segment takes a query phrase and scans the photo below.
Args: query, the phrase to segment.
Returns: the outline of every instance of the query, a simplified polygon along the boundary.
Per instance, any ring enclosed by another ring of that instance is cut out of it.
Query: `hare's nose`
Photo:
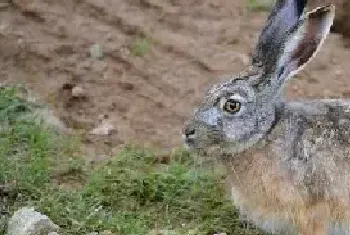
[[[185,131],[186,138],[187,137],[191,136],[195,134],[195,129],[193,128],[186,128]]]
[[[190,138],[194,136],[195,134],[195,129],[193,127],[189,126],[187,126],[184,131],[184,134],[186,138]]]

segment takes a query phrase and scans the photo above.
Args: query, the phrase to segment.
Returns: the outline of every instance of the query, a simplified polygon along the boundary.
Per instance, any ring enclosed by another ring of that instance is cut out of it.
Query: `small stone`
[[[56,232],[51,232],[47,235],[60,235]]]
[[[344,74],[343,70],[339,69],[338,69],[336,70],[335,71],[335,75],[338,76],[338,77],[343,75]]]
[[[219,233],[217,234],[213,234],[216,235],[228,235],[225,233]]]
[[[72,88],[72,97],[78,98],[81,97],[85,97],[86,95],[85,96],[85,91],[82,87],[76,86]]]
[[[90,54],[92,58],[101,59],[102,59],[104,58],[104,54],[103,49],[101,45],[96,43],[97,44],[95,44],[90,47]]]
[[[9,222],[8,227],[8,235],[28,235],[49,234],[58,231],[59,227],[50,220],[47,216],[40,213],[36,211],[32,208],[27,208],[25,207],[15,212]]]
[[[110,135],[112,134],[115,129],[113,125],[106,120],[102,122],[101,125],[100,125],[91,131],[90,134],[103,136]]]

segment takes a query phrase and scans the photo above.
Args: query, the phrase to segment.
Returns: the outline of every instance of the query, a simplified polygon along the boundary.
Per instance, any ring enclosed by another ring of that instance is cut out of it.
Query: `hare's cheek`
[[[254,132],[255,132],[256,127],[255,123],[250,120],[250,119],[246,117],[247,118],[237,118],[230,120],[226,120],[223,125],[223,130],[227,139],[229,139],[231,143],[232,142],[238,141],[249,138],[249,135]]]

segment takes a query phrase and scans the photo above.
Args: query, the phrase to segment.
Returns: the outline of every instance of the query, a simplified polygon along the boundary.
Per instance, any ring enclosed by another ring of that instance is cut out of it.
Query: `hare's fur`
[[[232,198],[243,214],[247,214],[248,218],[270,232],[287,231],[291,234],[296,234],[294,226],[297,226],[305,230],[303,234],[313,234],[311,226],[327,227],[330,234],[349,234],[350,202],[350,137],[350,101],[336,100],[323,100],[322,101],[294,102],[281,104],[276,117],[276,122],[271,131],[260,144],[241,153],[235,157],[229,157],[224,160],[229,172],[229,181],[232,185]]]
[[[330,30],[334,17],[334,6],[330,5],[318,8],[306,14],[303,13],[306,5],[306,0],[278,0],[261,35],[252,59],[252,64],[247,71],[229,80],[214,86],[185,128],[186,145],[208,155],[220,157],[228,172],[228,180],[232,193],[232,199],[243,215],[260,227],[275,234],[322,235],[341,235],[350,234],[350,100],[324,100],[285,102],[282,96],[283,86],[290,77],[305,66],[316,54]],[[235,105],[227,109],[226,104]]]

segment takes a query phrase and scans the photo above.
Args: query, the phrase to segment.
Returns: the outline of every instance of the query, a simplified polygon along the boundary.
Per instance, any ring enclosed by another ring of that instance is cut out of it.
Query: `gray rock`
[[[33,208],[22,208],[14,213],[14,214],[10,220],[8,226],[8,235],[48,235],[46,234],[54,235],[58,231],[59,227],[50,220],[47,216],[35,211]]]

